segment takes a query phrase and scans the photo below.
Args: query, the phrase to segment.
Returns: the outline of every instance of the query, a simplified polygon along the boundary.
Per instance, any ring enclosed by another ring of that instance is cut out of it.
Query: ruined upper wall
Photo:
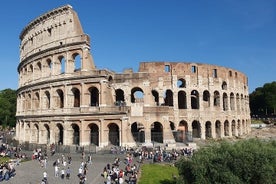
[[[77,43],[86,43],[89,48],[90,40],[89,36],[85,35],[76,12],[72,8],[69,4],[61,7],[57,8],[42,15],[30,22],[23,30],[20,35],[20,41],[21,39],[20,48],[20,55],[21,61],[28,57],[44,50],[59,47],[66,45]]]
[[[242,83],[246,86],[248,86],[247,76],[241,72],[238,71],[231,68],[230,68],[214,65],[200,63],[184,62],[141,62],[139,68],[139,72],[147,72],[156,77],[160,76],[160,77],[168,75],[176,75],[179,77],[185,77],[186,75],[190,75],[191,77],[196,76],[200,76],[204,78],[218,78],[231,80],[236,80]]]

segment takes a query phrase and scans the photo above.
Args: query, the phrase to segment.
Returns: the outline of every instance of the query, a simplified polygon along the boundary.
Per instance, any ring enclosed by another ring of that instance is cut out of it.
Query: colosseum
[[[159,143],[173,146],[179,143],[186,143],[198,139],[222,139],[228,137],[238,137],[250,133],[250,115],[247,76],[241,72],[230,68],[213,65],[191,62],[140,62],[138,72],[128,69],[120,73],[105,69],[96,68],[90,49],[90,37],[84,33],[77,14],[69,4],[43,14],[32,21],[23,29],[20,35],[20,62],[17,69],[19,74],[19,84],[17,92],[17,110],[16,139],[21,143],[27,142],[37,144],[53,144],[88,146],[93,145],[100,148],[112,145],[121,146],[134,146],[138,144]]]

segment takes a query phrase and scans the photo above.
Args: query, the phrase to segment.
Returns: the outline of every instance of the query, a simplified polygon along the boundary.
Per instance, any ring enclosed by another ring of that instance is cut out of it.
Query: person
[[[70,175],[71,171],[69,167],[68,167],[66,171],[66,179],[70,179]]]
[[[65,175],[65,171],[63,167],[60,172],[61,172],[61,179],[64,179]]]
[[[45,170],[43,173],[43,179],[46,180],[47,180],[47,172]]]

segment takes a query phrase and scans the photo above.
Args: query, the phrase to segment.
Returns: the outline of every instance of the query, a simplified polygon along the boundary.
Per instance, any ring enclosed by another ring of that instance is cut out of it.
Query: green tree
[[[263,87],[256,88],[250,95],[250,105],[251,113],[254,115],[276,115],[276,81],[273,82],[264,84]]]
[[[220,144],[215,144],[209,147],[199,149],[193,156],[192,158],[181,158],[176,164],[177,169],[178,167],[180,178],[177,183],[184,183],[191,184],[196,183],[200,184],[205,183],[226,183],[236,184],[249,183],[253,184],[266,183],[276,183],[276,141],[265,141],[254,139],[235,142],[237,143],[224,142]]]
[[[1,91],[0,92],[0,124],[3,126],[7,126],[14,127],[16,123],[16,91],[11,89],[6,89]]]

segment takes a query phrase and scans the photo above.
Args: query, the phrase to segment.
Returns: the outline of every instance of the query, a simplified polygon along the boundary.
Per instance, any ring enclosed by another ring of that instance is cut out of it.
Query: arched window
[[[178,94],[178,108],[181,109],[187,109],[187,106],[186,93],[185,91],[179,91]]]
[[[194,90],[191,92],[191,108],[194,109],[199,109],[199,95],[198,91]]]
[[[165,106],[173,106],[173,92],[170,90],[166,90],[164,98]]]
[[[178,88],[186,88],[186,80],[182,78],[180,78],[179,80],[178,78],[177,84]]]
[[[90,105],[93,106],[99,106],[99,90],[95,87],[91,87],[90,89],[89,87],[90,97]]]
[[[137,87],[136,87],[132,89],[131,92],[131,103],[134,103],[143,102],[144,94],[143,90],[141,88]]]
[[[73,88],[72,91],[74,98],[73,108],[74,107],[80,107],[80,93],[79,89],[75,88]]]

